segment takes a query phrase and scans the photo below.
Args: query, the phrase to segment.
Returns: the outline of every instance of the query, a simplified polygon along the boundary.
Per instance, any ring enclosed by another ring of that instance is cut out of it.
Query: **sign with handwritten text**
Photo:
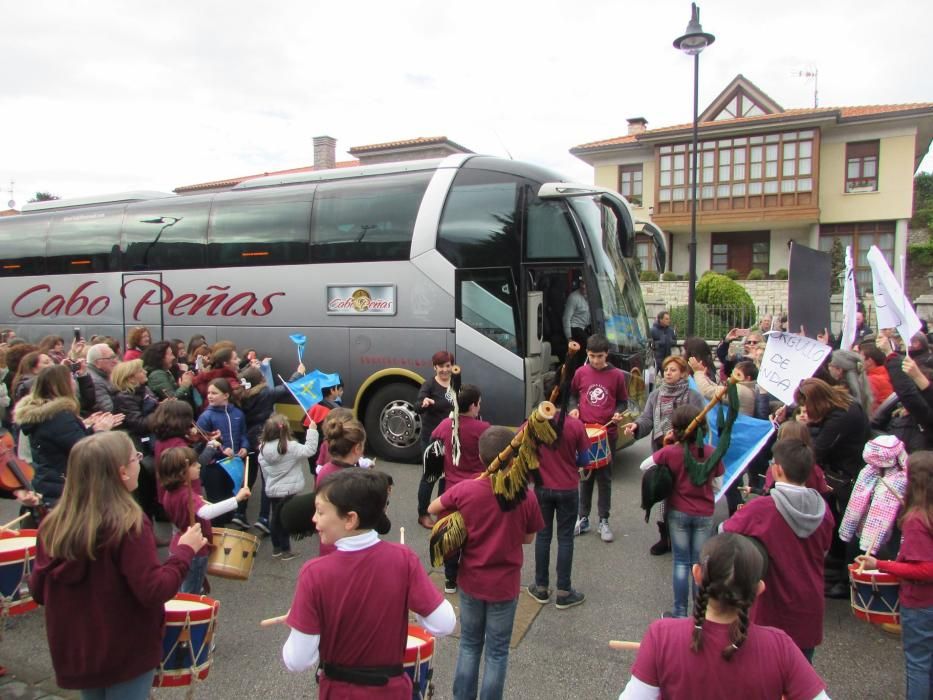
[[[769,332],[767,336],[767,343],[762,359],[758,377],[758,385],[786,404],[792,404],[794,400],[794,392],[803,380],[812,376],[815,371],[831,351],[829,346],[801,335],[783,332]]]

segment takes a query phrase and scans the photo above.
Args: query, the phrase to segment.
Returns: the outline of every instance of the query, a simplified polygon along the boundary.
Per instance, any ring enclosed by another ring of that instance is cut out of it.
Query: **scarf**
[[[672,385],[662,382],[657,390],[657,397],[654,407],[652,437],[663,436],[671,429],[670,418],[675,408],[685,403],[690,388],[686,378]]]

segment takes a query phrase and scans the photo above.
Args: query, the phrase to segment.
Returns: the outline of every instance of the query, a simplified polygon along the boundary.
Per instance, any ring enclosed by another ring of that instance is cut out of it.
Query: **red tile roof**
[[[906,104],[787,109],[778,113],[723,120],[708,121],[699,124],[699,131],[711,129],[773,121],[778,122],[804,118],[824,116],[829,117],[835,116],[838,122],[876,117],[898,112],[921,111],[933,111],[933,103],[910,103]],[[631,143],[656,137],[666,133],[692,130],[692,123],[688,123],[648,130],[638,134],[624,136],[582,144],[571,149],[572,153]]]
[[[185,186],[181,186],[174,189],[175,193],[191,193],[203,190],[225,187],[231,188],[242,182],[271,175],[282,175],[316,171],[322,169],[312,165],[289,169],[276,171],[272,171],[251,175]],[[359,165],[360,161],[356,160],[337,162],[334,167],[339,168],[354,167]]]
[[[412,146],[433,145],[448,145],[467,153],[471,153],[470,150],[450,140],[445,136],[436,136],[432,137],[420,137],[412,139],[351,147],[348,152],[354,155],[379,150],[388,150]]]
[[[21,213],[17,210],[13,209],[7,209],[9,210],[4,210],[0,211],[0,217],[5,216],[11,216],[20,214]]]

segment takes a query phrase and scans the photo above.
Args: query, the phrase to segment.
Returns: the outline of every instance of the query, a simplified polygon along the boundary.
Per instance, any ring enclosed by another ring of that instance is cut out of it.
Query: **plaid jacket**
[[[894,467],[881,470],[867,464],[859,474],[839,529],[839,538],[847,543],[858,533],[861,551],[868,551],[869,547],[874,547],[872,554],[876,553],[888,540],[901,508],[901,503],[881,481],[881,478],[903,498],[906,493],[907,481],[907,470]]]

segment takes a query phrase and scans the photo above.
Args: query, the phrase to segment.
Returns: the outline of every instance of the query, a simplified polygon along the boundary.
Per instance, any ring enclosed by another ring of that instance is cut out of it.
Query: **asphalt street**
[[[609,639],[639,640],[648,624],[671,606],[671,556],[651,557],[647,550],[658,534],[654,526],[645,524],[639,504],[638,464],[647,453],[647,440],[617,454],[613,468],[613,512],[611,523],[617,540],[607,545],[593,532],[576,539],[573,584],[587,595],[585,604],[564,611],[545,605],[510,658],[506,697],[518,699],[561,698],[616,698],[629,677],[634,653],[608,649]],[[216,651],[209,677],[196,688],[196,698],[317,698],[312,673],[292,674],[281,663],[280,650],[288,632],[286,627],[260,628],[259,620],[287,612],[301,563],[318,551],[316,537],[295,544],[299,557],[286,563],[274,559],[267,539],[261,548],[249,582],[212,579],[212,596],[221,602]],[[826,681],[830,698],[903,698],[903,656],[900,640],[852,616],[848,601],[827,600],[824,643],[816,650],[815,667]],[[7,621],[0,648],[0,662],[20,678],[38,682],[53,678],[44,629],[43,609]],[[392,474],[395,484],[389,510],[394,529],[387,537],[398,542],[400,525],[405,527],[406,540],[427,566],[428,531],[418,526],[415,502],[420,469],[415,466],[380,462],[379,467]],[[456,638],[438,641],[434,663],[435,698],[450,698],[457,651]],[[522,584],[533,583],[533,545],[526,546]],[[0,503],[2,522],[15,517],[16,504],[7,500]],[[182,698],[184,689],[159,689],[155,697]],[[251,520],[259,506],[255,496],[250,503]]]

